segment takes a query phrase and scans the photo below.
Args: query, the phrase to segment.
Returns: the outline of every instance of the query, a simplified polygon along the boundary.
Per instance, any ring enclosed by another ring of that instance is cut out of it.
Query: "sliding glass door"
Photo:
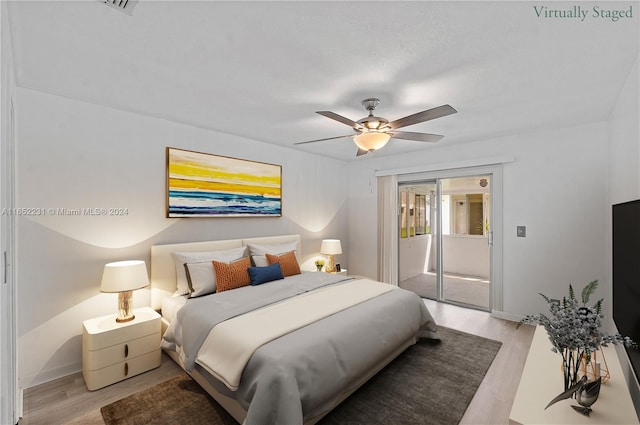
[[[491,310],[491,257],[492,239],[491,220],[492,202],[491,189],[492,174],[440,178],[399,183],[399,286],[416,292],[422,297],[464,305],[485,310]]]

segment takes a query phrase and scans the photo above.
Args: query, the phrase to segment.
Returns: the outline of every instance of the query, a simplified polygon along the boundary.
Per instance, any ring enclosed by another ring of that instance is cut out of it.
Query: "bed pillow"
[[[238,288],[250,285],[251,281],[249,276],[248,269],[251,265],[249,257],[244,257],[233,262],[227,263],[214,260],[212,261],[214,270],[216,277],[216,292],[220,293],[224,291]]]
[[[273,255],[268,253],[265,255],[267,260],[270,265],[276,264],[280,264],[281,269],[284,276],[290,276],[294,275],[301,274],[301,271],[295,255],[294,250],[289,252],[281,255]]]
[[[194,298],[216,292],[216,280],[213,266],[211,261],[206,262],[192,263],[184,264],[185,270],[190,292],[189,298]]]
[[[184,264],[193,263],[210,262],[214,260],[225,262],[230,262],[244,256],[246,251],[246,247],[239,247],[225,250],[194,252],[176,252],[172,253],[175,264],[177,289],[175,293],[177,295],[186,295],[190,294],[190,290],[187,278]]]
[[[291,242],[268,244],[247,244],[249,249],[249,253],[255,266],[261,267],[269,265],[269,264],[265,256],[268,252],[268,254],[278,255],[293,251],[295,252],[297,248],[297,241],[291,241]]]
[[[268,266],[262,267],[249,267],[248,270],[252,286],[254,286],[269,282],[276,280],[284,279],[279,262]]]

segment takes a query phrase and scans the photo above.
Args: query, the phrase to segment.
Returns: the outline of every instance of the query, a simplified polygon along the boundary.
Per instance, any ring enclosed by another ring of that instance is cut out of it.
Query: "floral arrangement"
[[[320,271],[325,264],[325,261],[322,259],[317,259],[316,261],[315,259],[315,264],[318,271]]]
[[[629,337],[624,337],[619,334],[611,335],[603,333],[600,328],[603,315],[601,314],[603,299],[599,300],[591,306],[587,306],[590,297],[596,290],[599,282],[595,279],[583,288],[580,303],[576,297],[573,287],[569,284],[569,296],[558,299],[552,299],[541,293],[540,294],[548,304],[550,316],[544,314],[528,315],[518,323],[517,328],[525,323],[542,325],[547,332],[553,351],[562,355],[566,390],[577,383],[579,368],[583,360],[588,364],[591,358],[591,354],[602,346],[606,346],[610,343],[616,344],[622,343],[630,347],[638,347]]]

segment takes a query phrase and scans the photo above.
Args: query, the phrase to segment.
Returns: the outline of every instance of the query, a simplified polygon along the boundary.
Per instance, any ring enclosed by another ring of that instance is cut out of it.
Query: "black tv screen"
[[[612,208],[612,256],[613,278],[613,319],[620,334],[631,337],[635,342],[640,344],[640,199],[630,202],[615,204]],[[640,349],[626,349],[636,378],[640,381]]]

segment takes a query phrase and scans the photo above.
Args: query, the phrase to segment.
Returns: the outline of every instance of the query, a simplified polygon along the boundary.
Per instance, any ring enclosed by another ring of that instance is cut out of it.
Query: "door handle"
[[[491,246],[493,245],[493,231],[489,231],[487,237],[488,235],[487,242],[488,240],[488,245]]]

